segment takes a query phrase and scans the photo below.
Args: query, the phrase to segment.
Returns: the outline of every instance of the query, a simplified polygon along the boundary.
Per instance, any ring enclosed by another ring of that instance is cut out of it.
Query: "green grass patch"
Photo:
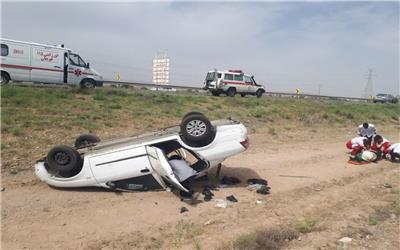
[[[20,138],[29,134],[29,143],[24,143],[20,140],[16,141],[12,147],[2,147],[3,155],[3,168],[10,168],[12,159],[11,148],[19,148],[21,152],[31,152],[32,147],[47,147],[54,144],[72,141],[80,133],[89,131],[95,133],[99,131],[107,131],[109,136],[116,132],[124,131],[126,127],[134,127],[139,130],[148,130],[178,124],[183,115],[192,111],[202,112],[212,120],[231,117],[242,121],[253,133],[260,128],[267,128],[270,135],[277,136],[281,133],[295,127],[304,126],[341,126],[345,125],[356,126],[366,121],[382,126],[386,124],[397,124],[400,116],[400,105],[390,104],[376,105],[371,103],[328,101],[318,101],[302,99],[288,99],[241,97],[230,98],[225,96],[217,97],[187,91],[164,93],[142,89],[121,89],[103,88],[84,90],[76,88],[27,87],[11,85],[1,86],[1,128],[3,143],[9,145],[15,136]],[[43,137],[49,139],[47,144],[43,144]],[[29,156],[25,159],[30,160],[38,156]],[[285,124],[285,129],[279,129],[282,124]],[[22,156],[17,151],[17,156]]]
[[[315,219],[307,218],[295,224],[295,229],[300,232],[303,233],[309,233],[315,231],[316,231],[316,227],[318,223],[319,222]]]

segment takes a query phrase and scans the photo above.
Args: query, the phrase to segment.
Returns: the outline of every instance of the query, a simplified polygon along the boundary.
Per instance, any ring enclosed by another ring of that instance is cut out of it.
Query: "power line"
[[[374,73],[373,69],[369,69],[368,72],[368,78],[367,83],[364,90],[363,97],[365,98],[369,98],[367,97],[373,96],[373,73]]]

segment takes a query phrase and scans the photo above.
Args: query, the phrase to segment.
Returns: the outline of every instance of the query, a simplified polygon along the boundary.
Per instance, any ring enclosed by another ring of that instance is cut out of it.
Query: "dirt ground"
[[[174,193],[162,191],[154,192],[116,193],[94,188],[69,190],[52,188],[36,179],[32,170],[2,177],[2,185],[5,189],[2,193],[2,249],[224,249],[234,247],[233,243],[239,236],[259,229],[293,227],[305,220],[313,220],[315,225],[284,247],[288,249],[400,249],[399,211],[400,185],[400,164],[383,161],[360,166],[348,164],[344,142],[355,135],[349,127],[334,130],[302,128],[295,131],[288,131],[284,136],[271,134],[261,129],[250,135],[251,147],[243,153],[224,161],[221,176],[235,176],[242,180],[242,184],[213,191],[217,200],[233,194],[239,201],[226,208],[217,208],[214,201],[204,202],[194,205],[183,203]],[[268,180],[272,194],[262,195],[245,188],[247,178],[262,178]],[[399,127],[393,127],[384,131],[384,135],[393,141],[400,141]],[[212,171],[208,183],[218,183]],[[348,243],[338,242],[343,237],[349,237],[353,240]],[[181,206],[188,208],[188,212],[180,213]],[[198,187],[205,183],[199,182]]]

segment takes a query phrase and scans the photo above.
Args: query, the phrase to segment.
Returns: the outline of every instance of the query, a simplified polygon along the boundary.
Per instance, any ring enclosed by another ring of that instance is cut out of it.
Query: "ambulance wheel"
[[[1,80],[0,85],[8,84],[10,79],[9,78],[7,74],[3,72],[1,72]]]
[[[215,137],[215,130],[208,118],[202,114],[197,112],[192,114],[185,116],[182,120],[180,127],[180,132],[182,140],[190,146],[195,147],[200,147],[205,146],[212,142]]]
[[[219,96],[221,94],[218,92],[211,92],[213,96]]]
[[[60,145],[53,148],[48,152],[47,157],[47,163],[50,168],[58,172],[68,172],[81,167],[82,165],[82,160],[79,153],[74,149],[68,146],[62,145]]]
[[[96,84],[94,80],[90,79],[86,79],[82,80],[82,81],[80,85],[81,85],[81,88],[88,89],[95,88]]]
[[[234,97],[236,93],[236,89],[234,88],[229,88],[227,91],[227,95],[230,97]]]
[[[245,94],[241,94],[241,97],[245,97],[246,95]]]
[[[259,90],[256,91],[256,94],[257,98],[261,98],[264,92],[265,91],[263,91],[259,89]]]
[[[93,134],[83,134],[76,138],[75,143],[74,142],[75,147],[79,148],[83,147],[96,143],[100,142],[100,138]]]

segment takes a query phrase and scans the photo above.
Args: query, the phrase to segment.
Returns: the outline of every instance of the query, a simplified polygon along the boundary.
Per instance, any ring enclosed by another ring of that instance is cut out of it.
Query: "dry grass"
[[[221,249],[244,250],[273,250],[280,249],[285,246],[288,242],[298,238],[299,234],[297,231],[289,228],[273,228],[271,229],[259,230],[251,233],[242,235],[230,243],[229,243],[219,248]]]

